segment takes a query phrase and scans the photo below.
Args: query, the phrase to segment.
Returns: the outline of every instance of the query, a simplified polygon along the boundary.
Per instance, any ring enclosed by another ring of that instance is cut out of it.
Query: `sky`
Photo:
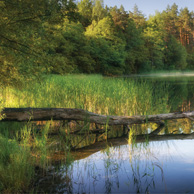
[[[187,7],[190,11],[194,11],[194,0],[104,0],[104,5],[108,5],[108,7],[117,5],[117,7],[120,7],[121,3],[124,7],[126,12],[127,11],[133,11],[133,8],[135,4],[136,4],[141,12],[147,17],[149,17],[149,15],[155,15],[155,11],[157,10],[157,11],[161,12],[166,9],[166,8],[168,4],[171,5],[175,2],[178,6],[179,11],[182,8]]]

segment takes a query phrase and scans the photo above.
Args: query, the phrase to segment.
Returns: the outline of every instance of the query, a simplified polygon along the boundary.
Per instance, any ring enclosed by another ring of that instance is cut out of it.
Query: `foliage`
[[[106,16],[103,4],[103,0],[94,0],[94,4],[92,12],[92,19],[98,22],[99,21],[105,17]]]
[[[165,55],[165,62],[166,68],[164,69],[170,69],[168,70],[177,69],[181,69],[179,70],[185,69],[187,65],[186,61],[187,57],[187,53],[185,47],[180,44],[175,38],[176,37],[170,36],[167,42],[166,48],[164,53]]]
[[[125,53],[124,48],[124,44],[121,39],[120,39],[114,35],[113,30],[113,23],[111,19],[112,18],[106,17],[98,23],[94,22],[87,28],[86,32],[86,36],[88,37],[90,44],[91,51],[90,54],[93,60],[95,61],[94,72],[99,73],[101,73],[105,75],[110,75],[121,74],[123,73],[125,64],[124,63],[124,59]]]
[[[99,73],[105,75],[117,75],[146,72],[160,70],[175,70],[193,69],[193,57],[194,14],[186,8],[179,10],[176,4],[169,6],[162,12],[156,12],[156,14],[146,19],[144,15],[135,4],[133,11],[125,11],[124,7],[104,7],[104,0],[82,0],[76,3],[74,0],[50,1],[44,0],[40,2],[38,0],[25,2],[22,0],[18,2],[14,1],[2,0],[0,6],[0,64],[0,83],[4,85],[16,85],[20,86],[23,82],[39,79],[46,73],[60,74],[77,73]]]
[[[147,70],[163,70],[164,68],[164,58],[165,40],[165,31],[163,28],[161,16],[158,12],[155,16],[150,16],[149,20],[147,22],[147,26],[145,30],[144,31],[145,44],[147,49],[148,49],[148,54],[149,68],[144,69]]]
[[[49,60],[50,64],[50,71],[53,73],[62,74],[76,72],[81,72],[83,71],[89,73],[93,70],[92,63],[93,65],[93,61],[90,55],[90,49],[89,51],[88,41],[84,35],[84,29],[82,25],[74,22],[69,23],[69,20],[66,19],[63,23],[63,25],[60,25],[52,26],[52,29],[48,24],[47,26],[47,30],[49,33],[46,40],[44,40],[46,46],[47,58]],[[49,40],[49,43],[46,41]]]
[[[64,0],[59,5],[58,1],[27,1],[27,2],[23,0],[19,1],[15,1],[3,0],[0,5],[0,48],[0,67],[1,81],[4,85],[20,83],[25,79],[25,81],[30,80],[37,78],[48,70],[49,61],[48,61],[42,40],[46,34],[43,23],[48,22],[52,25],[52,21],[53,22],[57,20],[58,24],[62,20],[61,16],[69,17],[66,11],[70,9],[69,6],[72,5],[73,7],[72,1],[68,1]]]
[[[83,26],[86,27],[91,24],[92,20],[92,16],[93,2],[90,0],[81,0],[80,3],[79,1],[77,5],[78,9],[79,14],[80,12],[81,18],[80,20]]]

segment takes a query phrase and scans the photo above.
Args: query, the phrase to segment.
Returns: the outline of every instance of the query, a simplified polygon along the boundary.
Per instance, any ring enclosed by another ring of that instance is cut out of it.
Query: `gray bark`
[[[101,124],[103,125],[107,123],[107,121],[109,125],[123,125],[140,124],[150,122],[157,123],[161,123],[161,120],[166,120],[179,119],[186,118],[193,119],[194,115],[194,111],[190,112],[170,113],[164,114],[150,115],[144,116],[146,115],[128,116],[109,116],[101,115],[86,111],[86,110],[79,109],[65,108],[5,108],[2,112],[2,114],[5,114],[5,118],[1,121],[20,121],[18,122],[27,121],[36,121],[57,120],[68,120],[87,121],[91,123]]]

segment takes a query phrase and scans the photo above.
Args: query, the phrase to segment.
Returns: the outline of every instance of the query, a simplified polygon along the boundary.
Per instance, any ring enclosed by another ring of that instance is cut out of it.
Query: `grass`
[[[0,94],[3,100],[3,107],[44,107],[67,108],[81,108],[95,113],[111,115],[126,115],[147,114],[167,112],[169,108],[167,106],[168,94],[160,88],[166,89],[160,83],[159,89],[154,89],[152,84],[149,84],[144,81],[139,81],[121,78],[107,78],[97,75],[73,75],[65,76],[54,75],[46,77],[41,83],[34,83],[28,84],[21,89],[17,89],[9,87],[3,89]],[[158,95],[153,95],[153,93]]]
[[[7,138],[7,137],[1,135],[0,138],[0,191],[6,191],[6,193],[17,192],[22,192],[26,191],[34,177],[35,173],[34,168],[34,164],[30,154],[29,148],[25,146],[20,146],[16,140],[12,140]]]
[[[155,86],[142,80],[139,81],[135,80],[120,78],[108,78],[97,75],[69,75],[65,76],[54,75],[50,76],[46,76],[44,80],[40,83],[29,83],[20,88],[6,87],[0,89],[0,98],[2,98],[2,107],[43,107],[66,108],[79,108],[100,114],[111,115],[142,115],[155,114],[169,112],[167,86],[161,83]],[[83,136],[71,137],[67,134],[70,129],[59,128],[60,136],[49,137],[49,133],[52,129],[52,121],[49,121],[44,127],[40,129],[40,133],[37,133],[32,123],[6,123],[2,122],[0,126],[0,191],[9,192],[22,192],[27,191],[32,184],[35,178],[35,166],[38,166],[42,169],[46,169],[49,165],[49,160],[56,151],[63,151],[66,156],[65,160],[66,164],[70,163],[72,159],[70,155],[70,144],[82,146],[82,142],[79,143]],[[108,131],[108,124],[105,126],[106,136],[116,136],[119,132],[112,131]],[[90,141],[94,141],[95,137],[91,136],[86,137],[84,145],[88,145]]]

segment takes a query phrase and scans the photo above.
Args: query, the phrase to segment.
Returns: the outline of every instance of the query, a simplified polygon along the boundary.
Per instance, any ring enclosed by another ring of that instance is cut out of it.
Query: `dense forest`
[[[17,83],[24,79],[29,80],[40,78],[42,74],[95,73],[105,75],[122,75],[162,70],[183,70],[194,69],[194,54],[193,50],[194,42],[194,12],[186,8],[179,9],[176,4],[169,6],[162,13],[158,12],[148,18],[146,18],[136,5],[132,11],[125,10],[123,6],[119,7],[110,7],[104,6],[103,0],[82,0],[77,2],[73,0],[41,0],[31,0],[27,1],[21,0],[2,0],[0,3],[0,82],[5,85]]]

